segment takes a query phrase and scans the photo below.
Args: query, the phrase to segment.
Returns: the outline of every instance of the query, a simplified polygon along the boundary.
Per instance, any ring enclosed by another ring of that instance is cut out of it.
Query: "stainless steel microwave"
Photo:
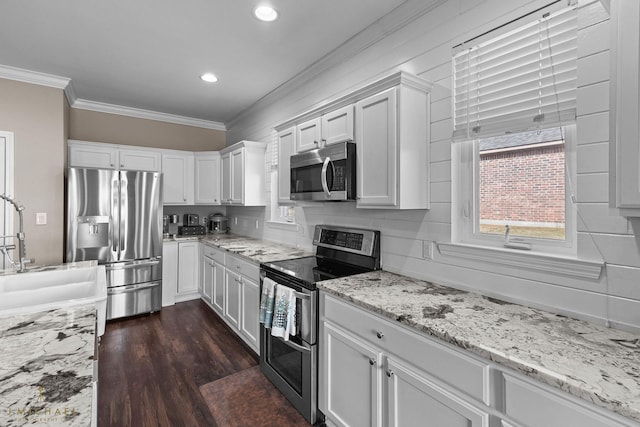
[[[356,145],[350,141],[336,144],[291,156],[290,163],[291,173],[290,180],[290,200],[339,201],[356,200]]]

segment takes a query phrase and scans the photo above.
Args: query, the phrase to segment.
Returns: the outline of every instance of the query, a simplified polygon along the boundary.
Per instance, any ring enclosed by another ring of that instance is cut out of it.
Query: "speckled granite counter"
[[[67,270],[81,268],[85,268],[94,267],[98,265],[98,261],[94,260],[90,260],[88,261],[84,261],[67,263],[58,265],[46,266],[27,266],[27,272],[35,272],[58,271]],[[12,275],[19,274],[16,269],[4,269],[0,271],[0,276],[7,276]]]
[[[90,304],[67,308],[0,318],[0,425],[7,427],[30,425],[63,426],[90,426],[92,417],[93,361],[95,334],[96,310],[94,305]]]
[[[518,305],[382,271],[377,271],[318,283],[320,289],[384,316],[512,369],[576,396],[640,422],[640,336]]]
[[[199,240],[203,243],[217,247],[243,257],[250,261],[258,263],[297,258],[305,256],[313,255],[313,253],[292,247],[273,242],[229,233],[223,234],[210,234],[198,237],[194,236],[169,238],[165,238],[165,242],[173,240],[178,241]]]

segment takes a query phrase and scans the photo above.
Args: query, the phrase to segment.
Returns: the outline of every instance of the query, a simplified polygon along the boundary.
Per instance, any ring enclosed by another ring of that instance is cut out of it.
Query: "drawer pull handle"
[[[386,372],[387,377],[389,377],[389,378],[394,375],[394,372],[391,370],[389,368]]]
[[[369,363],[372,367],[373,366],[376,364],[376,360],[372,358],[369,358]]]
[[[382,339],[384,336],[383,332],[379,331],[375,333],[377,334],[376,335],[378,339]]]

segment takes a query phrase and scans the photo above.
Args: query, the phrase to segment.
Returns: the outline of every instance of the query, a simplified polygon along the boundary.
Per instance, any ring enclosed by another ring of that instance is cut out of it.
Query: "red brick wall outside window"
[[[480,208],[480,223],[507,224],[518,222],[522,225],[555,226],[564,226],[565,217],[564,144],[560,143],[555,145],[511,148],[500,150],[481,151],[479,164],[480,184],[479,196]]]

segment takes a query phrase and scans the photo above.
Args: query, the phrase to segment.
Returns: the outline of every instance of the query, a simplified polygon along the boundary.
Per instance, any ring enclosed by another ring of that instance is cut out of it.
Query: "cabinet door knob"
[[[394,372],[391,370],[389,368],[386,372],[387,377],[389,377],[389,378],[394,375]]]
[[[376,364],[376,360],[372,358],[369,358],[369,363],[372,367],[373,366]]]
[[[384,336],[383,332],[379,331],[375,333],[377,334],[376,335],[378,339],[382,339]]]

